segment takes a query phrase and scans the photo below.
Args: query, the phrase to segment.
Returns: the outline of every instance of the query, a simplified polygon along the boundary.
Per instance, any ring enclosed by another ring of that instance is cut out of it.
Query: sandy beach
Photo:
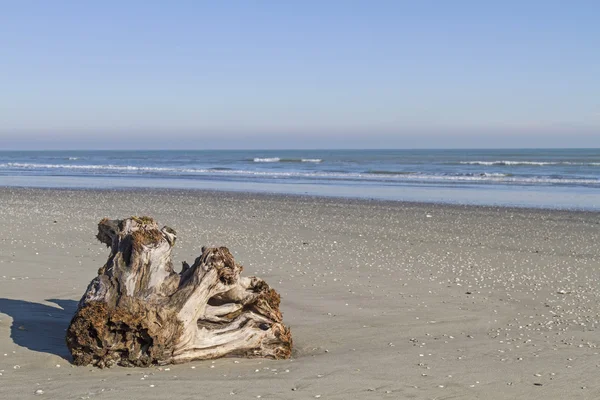
[[[600,321],[600,217],[599,213],[461,206],[216,192],[165,190],[66,190],[2,188],[0,192],[0,217],[4,226],[0,235],[0,399],[214,399],[233,398],[292,399],[403,399],[600,399],[599,325]],[[291,327],[295,346],[292,359],[281,361],[229,358],[146,369],[117,367],[103,370],[73,366],[64,339],[66,328],[87,285],[107,259],[107,248],[95,239],[97,222],[103,217],[122,218],[133,215],[149,215],[178,231],[179,237],[174,256],[175,266],[198,257],[202,245],[227,245],[248,274],[262,277],[281,294],[284,322]]]

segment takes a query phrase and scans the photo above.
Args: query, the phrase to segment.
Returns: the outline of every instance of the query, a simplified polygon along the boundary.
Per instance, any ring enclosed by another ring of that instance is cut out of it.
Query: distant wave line
[[[277,157],[272,157],[274,158],[254,158],[253,161],[258,163],[259,162],[280,162],[281,160],[281,159]]]

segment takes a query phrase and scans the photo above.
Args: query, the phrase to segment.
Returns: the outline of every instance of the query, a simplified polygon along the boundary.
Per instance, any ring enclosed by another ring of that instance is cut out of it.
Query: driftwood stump
[[[171,260],[171,251],[176,239],[176,232],[168,227],[159,228],[156,222],[148,217],[133,217],[123,220],[103,220],[99,222],[97,238],[110,248],[110,256],[88,287],[68,328],[66,340],[75,364],[108,367],[116,364],[124,366],[150,366],[227,356],[280,358],[288,358],[291,354],[292,341],[290,330],[282,324],[282,316],[279,310],[280,296],[261,279],[254,277],[240,277],[243,267],[237,263],[226,247],[202,248],[202,253],[191,266],[184,262],[181,273],[174,272]]]

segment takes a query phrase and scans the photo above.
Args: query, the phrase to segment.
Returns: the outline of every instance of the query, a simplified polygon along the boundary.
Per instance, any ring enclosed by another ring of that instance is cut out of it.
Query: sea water
[[[600,149],[547,149],[471,150],[280,150],[258,151],[254,150],[132,151],[0,151],[0,186],[13,186],[97,188],[122,188],[131,187],[230,190],[397,200],[580,209],[600,209]]]

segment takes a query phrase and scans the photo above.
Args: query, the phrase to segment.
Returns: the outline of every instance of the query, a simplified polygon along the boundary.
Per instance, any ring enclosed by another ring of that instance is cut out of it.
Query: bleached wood
[[[125,366],[148,366],[227,356],[287,358],[291,355],[292,340],[289,328],[284,326],[279,308],[279,295],[262,280],[255,277],[240,277],[243,267],[236,262],[227,247],[202,248],[202,253],[191,266],[184,262],[181,273],[174,272],[171,260],[171,252],[177,236],[173,229],[166,227],[159,229],[155,221],[147,217],[133,217],[123,220],[101,220],[97,238],[111,249],[107,263],[98,271],[98,275],[89,285],[67,332],[67,342],[75,364],[105,367],[117,364]]]

